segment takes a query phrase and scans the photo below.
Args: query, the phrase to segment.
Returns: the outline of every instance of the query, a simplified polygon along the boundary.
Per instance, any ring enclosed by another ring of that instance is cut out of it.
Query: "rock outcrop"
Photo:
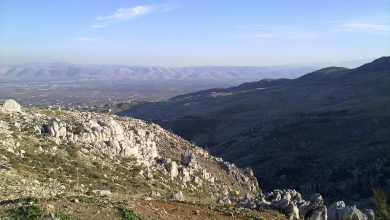
[[[0,114],[5,114],[0,121],[0,149],[4,149],[15,157],[23,158],[25,162],[32,162],[27,166],[44,167],[42,172],[49,172],[49,176],[54,172],[60,172],[54,176],[61,182],[69,182],[68,188],[76,187],[73,183],[81,176],[89,184],[83,184],[82,191],[92,190],[97,194],[104,191],[100,184],[98,189],[88,182],[94,177],[106,185],[113,181],[115,186],[123,184],[124,179],[136,182],[135,185],[142,183],[146,191],[154,189],[165,193],[167,199],[170,193],[181,191],[181,197],[190,192],[217,200],[221,192],[240,192],[254,196],[260,191],[257,181],[253,176],[231,164],[210,155],[203,149],[196,146],[165,130],[158,125],[131,118],[86,112],[31,109],[27,111],[18,111],[16,102],[7,101]],[[90,174],[86,171],[104,166],[107,171],[100,170]],[[16,166],[5,162],[4,166],[11,167]],[[74,173],[71,176],[63,170]],[[122,187],[131,187],[131,183],[126,185]],[[52,164],[52,159],[57,163]],[[151,188],[152,183],[155,188]]]
[[[0,109],[5,112],[20,112],[21,110],[21,106],[15,101],[11,99],[9,99],[5,101],[3,105]]]
[[[56,139],[54,140],[58,143],[65,141],[73,143],[81,143],[90,146],[95,151],[101,152],[111,157],[118,156],[127,158],[131,157],[137,159],[137,162],[148,166],[154,163],[155,158],[159,156],[157,151],[156,142],[158,140],[153,133],[141,128],[135,129],[134,125],[129,123],[125,123],[109,118],[93,119],[91,114],[78,114],[79,121],[75,122],[68,122],[57,119],[52,120],[42,125],[42,132],[47,133]]]
[[[340,220],[349,219],[364,220],[375,219],[375,215],[373,211],[374,210],[369,209],[365,210],[364,213],[361,211],[355,206],[346,206],[346,204],[342,201],[338,201],[340,202],[335,202],[333,203],[329,206],[328,217],[329,220]]]
[[[143,166],[149,170],[161,170],[168,174],[171,180],[179,178],[184,187],[188,183],[192,184],[194,188],[202,187],[204,181],[214,185],[217,179],[221,181],[218,177],[213,175],[210,171],[197,160],[198,157],[217,162],[222,167],[225,172],[241,185],[253,193],[258,193],[259,189],[257,181],[254,177],[241,170],[234,165],[209,155],[206,151],[195,146],[187,146],[185,150],[178,155],[179,160],[174,160],[170,154],[162,153],[164,149],[158,147],[159,143],[164,142],[162,139],[166,139],[170,134],[155,124],[148,124],[140,120],[132,119],[125,120],[117,116],[102,116],[92,113],[66,112],[79,120],[70,122],[56,118],[43,123],[41,131],[50,135],[56,143],[65,143],[82,144],[88,148],[91,153],[102,153],[110,157],[131,158],[138,164]]]
[[[178,192],[176,192],[171,195],[170,199],[174,201],[183,201],[184,199],[183,193],[180,191]]]
[[[360,220],[375,219],[375,213],[371,210],[365,210],[366,215],[355,206],[348,206],[342,201],[336,202],[331,204],[328,208],[324,205],[324,201],[321,195],[317,193],[312,195],[309,201],[305,201],[300,194],[294,190],[275,190],[266,194],[265,195],[265,201],[264,203],[275,209],[280,211],[290,218],[309,220],[342,220],[349,219]]]
[[[253,192],[258,192],[259,187],[258,184],[257,180],[255,177],[246,175],[239,169],[233,164],[226,162],[222,162],[222,168],[237,181],[243,184],[246,184],[247,188],[248,188]]]

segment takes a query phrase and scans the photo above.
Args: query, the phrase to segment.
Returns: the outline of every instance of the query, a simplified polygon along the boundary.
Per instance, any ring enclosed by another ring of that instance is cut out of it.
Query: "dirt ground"
[[[87,201],[82,199],[66,198],[61,198],[54,201],[49,201],[41,200],[35,204],[41,208],[44,213],[51,213],[59,211],[73,217],[73,219],[92,220],[116,220],[125,219],[119,214],[118,207],[125,207],[133,211],[144,220],[221,220],[244,219],[250,219],[249,217],[245,217],[232,211],[220,210],[214,210],[204,205],[198,205],[178,202],[158,200],[154,200],[132,199],[124,201],[117,201],[110,199],[102,199]],[[251,218],[257,220],[279,220],[286,219],[284,216],[278,213],[270,212],[260,212],[250,211],[252,216],[258,218]],[[18,207],[32,205],[32,202],[4,203],[0,204],[0,219],[6,216],[7,210],[14,210]]]

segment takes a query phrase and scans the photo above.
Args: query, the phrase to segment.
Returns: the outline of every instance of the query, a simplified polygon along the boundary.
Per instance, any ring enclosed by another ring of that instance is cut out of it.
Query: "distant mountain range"
[[[335,199],[359,200],[370,196],[372,188],[382,186],[390,190],[390,57],[383,57],[354,69],[335,67],[324,68],[294,79],[263,80],[223,89],[212,89],[178,96],[166,101],[137,105],[119,114],[152,120],[184,137],[210,149],[211,153],[244,167],[251,166],[260,181],[260,185],[266,189],[273,187],[295,188],[305,193],[319,192]]]
[[[60,80],[81,80],[85,79],[106,80],[158,80],[203,81],[207,81],[232,82],[239,83],[267,78],[295,78],[309,71],[315,70],[313,67],[299,67],[291,66],[269,67],[215,67],[198,67],[178,68],[156,67],[126,66],[102,65],[86,65],[64,64],[27,64],[25,65],[0,65],[0,81],[37,81]]]

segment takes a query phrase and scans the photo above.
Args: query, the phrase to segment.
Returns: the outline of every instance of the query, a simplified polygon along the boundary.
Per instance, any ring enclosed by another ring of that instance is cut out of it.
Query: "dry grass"
[[[380,188],[375,188],[377,189],[373,189],[373,196],[375,203],[377,207],[376,214],[379,219],[390,219],[390,207],[389,207],[387,195],[385,190]]]

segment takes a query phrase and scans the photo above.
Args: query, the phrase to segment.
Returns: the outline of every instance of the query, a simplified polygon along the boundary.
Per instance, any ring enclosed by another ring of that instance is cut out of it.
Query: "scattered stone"
[[[176,192],[172,194],[171,193],[170,199],[174,201],[183,201],[184,199],[183,193],[180,191]]]
[[[107,190],[92,190],[92,194],[93,193],[96,195],[104,197],[106,196],[110,196],[112,194],[111,191]]]
[[[223,197],[219,197],[217,200],[217,204],[222,205],[228,205],[232,204],[231,200],[227,197],[226,196],[221,196]]]
[[[76,198],[72,198],[70,201],[74,203],[79,203],[79,200]]]
[[[152,200],[154,198],[160,198],[161,196],[162,195],[158,192],[156,191],[152,191],[148,193],[145,195],[145,200]]]

